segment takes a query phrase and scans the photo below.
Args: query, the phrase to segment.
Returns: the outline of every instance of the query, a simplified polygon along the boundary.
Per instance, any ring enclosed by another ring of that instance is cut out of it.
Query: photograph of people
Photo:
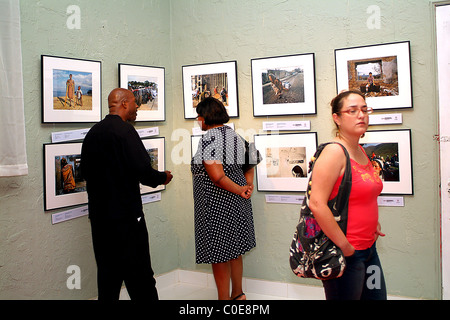
[[[83,105],[82,100],[83,93],[81,89],[81,86],[78,86],[78,88],[76,92],[76,95],[77,101],[75,102],[81,106]]]
[[[67,162],[66,158],[62,158],[61,161],[61,172],[63,187],[63,192],[65,193],[69,193],[74,191],[76,186],[74,177],[73,166]]]
[[[69,74],[69,78],[66,82],[66,89],[65,100],[64,104],[66,105],[68,99],[70,107],[72,104],[72,100],[74,100],[74,93],[75,83],[73,79],[72,78],[72,74]]]
[[[93,110],[93,73],[91,72],[78,71],[74,70],[53,69],[53,110],[69,110],[74,111],[89,110]]]

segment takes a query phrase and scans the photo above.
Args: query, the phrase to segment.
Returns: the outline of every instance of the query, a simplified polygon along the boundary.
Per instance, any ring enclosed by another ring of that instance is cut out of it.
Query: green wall
[[[210,272],[209,266],[195,264],[192,186],[188,155],[190,151],[190,134],[194,123],[184,119],[181,66],[185,65],[233,60],[237,60],[240,118],[232,120],[236,129],[246,133],[248,139],[253,140],[252,134],[262,131],[262,121],[295,120],[311,120],[311,131],[318,132],[319,144],[333,138],[333,125],[328,104],[336,92],[333,49],[409,40],[411,44],[413,110],[394,110],[403,114],[403,124],[373,127],[373,129],[412,128],[412,149],[414,177],[414,196],[404,196],[405,206],[398,208],[380,207],[380,218],[386,237],[377,242],[386,277],[389,294],[434,299],[441,298],[439,227],[439,201],[438,144],[432,138],[437,132],[437,110],[435,78],[433,1],[427,0],[395,0],[376,1],[360,0],[286,1],[264,0],[147,0],[115,1],[21,0],[21,7],[25,113],[29,175],[24,177],[0,178],[0,299],[88,299],[96,296],[96,273],[88,219],[83,217],[55,225],[51,225],[51,214],[59,211],[43,212],[43,167],[42,144],[50,142],[52,132],[91,127],[83,124],[41,124],[41,83],[40,54],[98,60],[102,61],[102,114],[107,114],[107,95],[118,83],[118,63],[166,67],[166,121],[161,123],[138,123],[137,128],[159,126],[161,136],[166,137],[166,167],[174,173],[174,179],[162,194],[162,201],[144,205],[149,231],[153,266],[156,273],[161,274],[177,268]],[[315,52],[317,116],[253,118],[250,59],[255,58]],[[295,278],[288,264],[288,249],[298,217],[299,207],[295,205],[266,204],[263,192],[254,192],[253,200],[257,247],[244,258],[244,276],[275,281],[321,285],[318,281]],[[68,265],[78,265],[81,270],[81,290],[69,290],[66,286]],[[81,12],[81,29],[70,29],[65,25],[69,15],[65,12],[69,5],[79,5]],[[366,11],[371,4],[380,7],[381,24],[379,29],[369,29],[366,23],[371,14]],[[180,163],[181,154],[188,160]]]

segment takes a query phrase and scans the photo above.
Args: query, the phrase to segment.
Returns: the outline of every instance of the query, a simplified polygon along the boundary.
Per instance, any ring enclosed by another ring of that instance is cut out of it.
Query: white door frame
[[[435,3],[436,31],[437,65],[437,75],[439,115],[439,123],[440,167],[440,177],[441,227],[442,291],[442,298],[446,300],[450,300],[450,2],[445,2]]]

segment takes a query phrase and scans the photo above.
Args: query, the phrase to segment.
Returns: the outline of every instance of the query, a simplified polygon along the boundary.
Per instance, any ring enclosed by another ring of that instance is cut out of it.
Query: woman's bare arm
[[[203,162],[204,166],[208,175],[214,184],[219,187],[232,193],[237,194],[246,199],[250,198],[252,192],[248,192],[249,190],[249,185],[241,186],[232,181],[229,177],[226,176],[221,163],[216,161],[211,161],[207,160]]]
[[[324,148],[320,156],[316,161],[311,182],[311,190],[309,206],[324,233],[342,250],[345,256],[349,256],[353,254],[355,249],[348,241],[345,235],[335,220],[333,215],[327,204],[334,186],[337,180],[344,172],[346,163],[346,157],[341,147],[336,144],[330,144]]]

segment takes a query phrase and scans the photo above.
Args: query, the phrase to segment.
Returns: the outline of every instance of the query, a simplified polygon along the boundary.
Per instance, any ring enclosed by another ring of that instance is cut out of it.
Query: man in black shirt
[[[118,300],[123,280],[131,299],[141,300],[146,299],[157,300],[158,296],[151,266],[147,229],[144,217],[139,183],[153,187],[171,182],[172,176],[170,171],[161,172],[151,168],[151,160],[139,136],[133,126],[127,122],[136,120],[138,106],[132,92],[122,88],[115,88],[108,97],[109,114],[101,121],[92,127],[84,139],[81,155],[81,171],[86,183],[88,196],[89,218],[91,223],[94,252],[97,264],[98,300]]]

